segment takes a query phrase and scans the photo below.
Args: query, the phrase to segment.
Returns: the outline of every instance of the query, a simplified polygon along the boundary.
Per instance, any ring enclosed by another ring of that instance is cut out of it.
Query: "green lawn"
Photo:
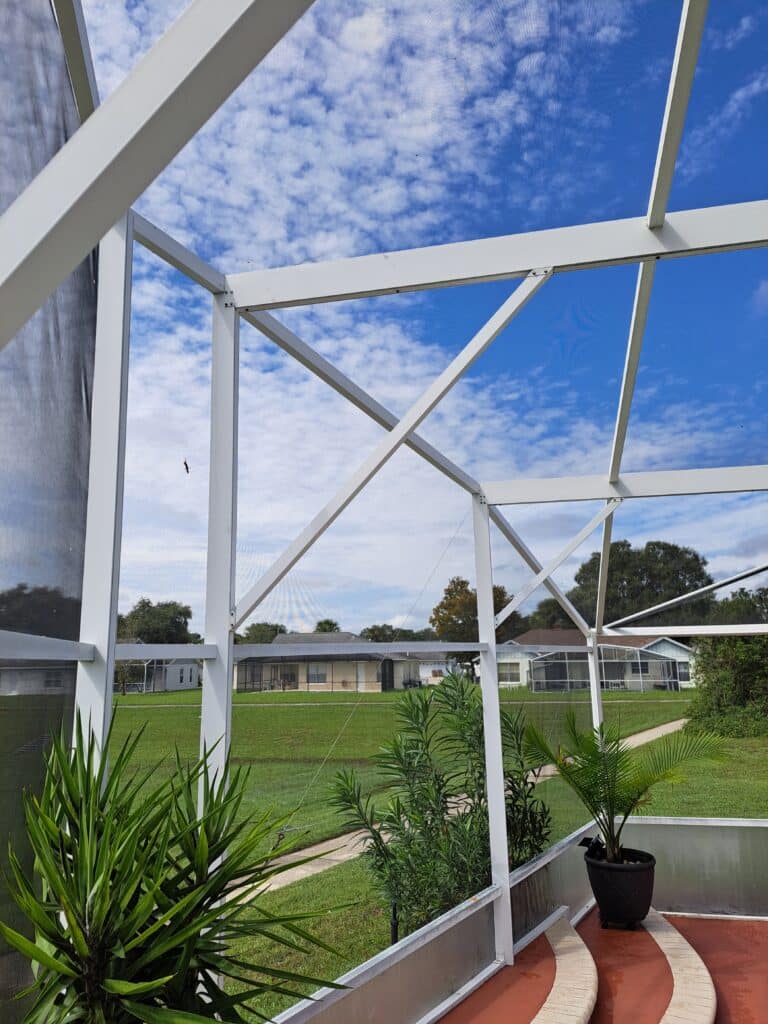
[[[278,816],[289,816],[288,826],[302,846],[333,836],[339,832],[339,818],[328,802],[329,788],[338,769],[356,768],[368,792],[375,792],[382,781],[369,760],[396,731],[395,694],[348,695],[295,693],[237,694],[233,715],[232,755],[234,762],[251,768],[248,808],[255,810],[273,809]],[[199,691],[187,692],[118,698],[114,737],[116,743],[143,725],[145,731],[135,759],[141,766],[160,763],[159,771],[172,772],[174,744],[185,759],[197,755],[200,718]],[[620,699],[611,694],[606,701],[606,719],[617,722],[625,735],[684,716],[687,702],[678,695],[651,694]],[[588,726],[590,710],[584,695],[570,701],[567,695],[532,695],[524,690],[501,695],[505,707],[522,706],[527,716],[554,739],[560,732],[566,711],[572,706],[581,725]]]
[[[361,860],[357,859],[267,895],[261,901],[271,913],[297,913],[322,911],[354,902],[353,906],[345,906],[342,910],[330,911],[306,927],[339,953],[334,955],[319,948],[303,953],[259,937],[238,942],[237,951],[241,959],[254,965],[260,961],[278,969],[333,980],[389,945],[389,915],[380,905],[373,887],[370,875]],[[296,1001],[287,996],[263,996],[254,1006],[265,1016],[273,1016]],[[302,990],[308,995],[318,987],[310,984]]]

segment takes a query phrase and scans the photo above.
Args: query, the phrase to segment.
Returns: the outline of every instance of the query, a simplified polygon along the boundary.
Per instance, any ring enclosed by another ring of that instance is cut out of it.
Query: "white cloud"
[[[705,121],[692,129],[684,138],[677,171],[683,180],[689,181],[716,168],[718,152],[725,143],[736,134],[753,111],[758,100],[768,92],[768,67],[764,67],[755,73],[741,86],[732,92],[722,106],[707,117]],[[752,125],[752,130],[762,130],[756,125]]]
[[[755,32],[758,27],[759,19],[755,14],[743,15],[736,24],[724,29],[711,28],[707,35],[707,39],[713,50],[732,50]]]
[[[589,104],[587,75],[632,35],[635,2],[582,0],[560,6],[558,18],[539,0],[476,4],[463,0],[320,0],[151,187],[139,203],[141,211],[222,267],[233,270],[319,259],[464,237],[480,211],[488,235],[503,213],[523,229],[598,193],[606,203],[607,162],[599,140],[611,117]],[[210,312],[208,298],[142,254],[136,267],[121,605],[127,606],[139,596],[177,597],[192,604],[198,629],[201,621],[207,518]],[[423,625],[446,579],[456,572],[473,578],[470,499],[409,450],[399,452],[264,605],[258,615],[304,626],[328,614],[352,629],[375,620]],[[239,588],[240,594],[314,515],[381,437],[381,429],[248,328],[243,330],[241,377]],[[614,403],[596,409],[536,369],[524,380],[506,375],[484,376],[481,365],[425,422],[423,434],[479,479],[602,471],[608,460]],[[305,339],[394,411],[402,413],[450,359],[415,297],[401,297],[280,314]],[[736,442],[728,410],[686,402],[633,420],[627,456],[632,468],[718,463]],[[110,91],[184,6],[183,0],[86,0],[85,5],[102,93]],[[544,559],[561,548],[568,523],[554,510],[522,509],[519,522]],[[501,580],[514,589],[527,575],[508,548],[494,542]],[[567,511],[574,524],[591,513],[581,508]],[[704,540],[709,519],[702,517],[693,532]],[[751,97],[733,100],[738,111],[748,108]]]
[[[758,314],[763,314],[768,313],[768,279],[760,282],[754,292],[752,298],[753,307]]]

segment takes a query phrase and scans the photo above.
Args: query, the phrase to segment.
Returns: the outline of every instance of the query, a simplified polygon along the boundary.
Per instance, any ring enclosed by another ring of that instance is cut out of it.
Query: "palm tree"
[[[566,740],[555,750],[541,732],[532,724],[527,725],[526,746],[530,758],[540,764],[554,764],[563,780],[577,795],[594,819],[605,845],[605,859],[610,863],[623,863],[621,836],[628,817],[650,801],[650,789],[661,781],[682,782],[681,766],[716,759],[720,753],[720,740],[714,735],[683,730],[667,736],[640,749],[632,749],[621,737],[616,727],[603,724],[597,729],[579,732],[572,709],[566,716]]]

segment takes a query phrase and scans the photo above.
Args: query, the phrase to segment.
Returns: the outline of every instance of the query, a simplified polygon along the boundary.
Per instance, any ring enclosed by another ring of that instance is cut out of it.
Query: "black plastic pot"
[[[590,855],[589,850],[584,856],[590,883],[598,906],[602,927],[632,929],[647,916],[652,902],[654,880],[655,858],[647,852],[625,848],[626,863],[610,863],[600,856]]]

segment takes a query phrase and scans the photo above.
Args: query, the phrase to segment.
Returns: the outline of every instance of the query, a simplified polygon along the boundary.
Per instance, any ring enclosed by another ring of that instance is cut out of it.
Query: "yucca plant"
[[[556,750],[532,723],[527,727],[526,746],[529,757],[538,763],[555,765],[561,778],[577,795],[595,821],[605,847],[605,860],[609,863],[623,863],[621,836],[628,817],[650,801],[652,787],[663,781],[677,782],[683,780],[681,767],[716,759],[719,755],[721,741],[714,735],[681,730],[640,748],[632,749],[613,725],[602,724],[599,729],[579,731],[573,710],[566,715],[566,739]]]
[[[258,898],[271,878],[287,868],[273,862],[286,847],[274,848],[273,839],[279,824],[268,814],[255,817],[241,814],[247,774],[228,765],[221,779],[211,777],[208,756],[187,767],[176,755],[176,774],[156,784],[156,766],[138,774],[129,767],[141,734],[127,740],[110,760],[98,762],[96,744],[77,722],[75,746],[71,749],[63,734],[52,741],[42,795],[24,794],[26,827],[34,858],[34,878],[27,877],[13,848],[9,852],[11,894],[31,925],[32,939],[0,923],[0,935],[32,962],[36,980],[21,995],[32,997],[25,1024],[136,1024],[189,1024],[212,1021],[243,1022],[242,1008],[266,990],[298,996],[297,983],[328,984],[321,980],[283,972],[267,964],[244,964],[231,949],[241,935],[261,933],[284,945],[302,949],[323,944],[303,929],[302,922],[317,914],[274,916],[259,906]],[[231,979],[245,987],[235,994],[226,992],[223,979]]]

